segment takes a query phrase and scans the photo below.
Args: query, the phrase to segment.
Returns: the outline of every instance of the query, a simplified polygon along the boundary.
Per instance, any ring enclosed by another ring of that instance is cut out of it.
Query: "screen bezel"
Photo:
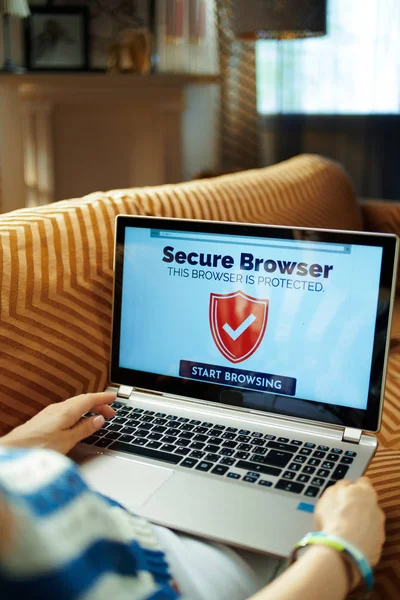
[[[114,265],[114,290],[110,377],[110,381],[117,385],[126,385],[141,389],[148,390],[215,403],[229,408],[233,406],[257,412],[261,415],[279,415],[299,420],[321,422],[341,427],[352,427],[372,432],[379,431],[383,401],[390,333],[390,328],[395,289],[398,239],[396,235],[359,232],[247,224],[212,221],[187,220],[159,217],[150,217],[117,215],[116,222]],[[378,326],[378,312],[375,326],[373,356],[373,370],[376,375],[370,374],[367,410],[330,405],[309,400],[290,397],[291,403],[295,408],[276,409],[276,398],[280,399],[289,397],[261,392],[251,392],[270,405],[267,410],[258,409],[243,403],[243,397],[250,397],[249,391],[241,388],[224,386],[217,384],[123,368],[119,367],[122,291],[125,231],[127,227],[131,227],[211,234],[249,236],[270,239],[275,238],[293,240],[304,233],[314,241],[357,245],[378,246],[382,248],[382,262],[379,287],[378,306],[387,306]]]

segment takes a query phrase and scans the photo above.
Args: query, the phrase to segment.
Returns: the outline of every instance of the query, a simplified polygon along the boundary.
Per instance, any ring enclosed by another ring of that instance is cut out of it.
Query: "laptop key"
[[[238,447],[238,451],[239,450],[246,452],[249,452],[251,450],[252,446],[249,444],[245,443],[241,443]]]
[[[222,435],[222,438],[225,439],[230,440],[234,440],[236,437],[237,436],[233,433],[228,431]]]
[[[184,431],[189,431],[189,432],[193,430],[194,429],[194,425],[193,425],[189,423],[181,425],[180,429]]]
[[[222,456],[226,456],[229,457],[233,455],[234,454],[234,450],[232,449],[226,448],[222,448],[219,450],[219,454]]]
[[[198,434],[193,437],[194,442],[195,441],[204,442],[208,441],[208,436],[202,434]]]
[[[296,480],[302,483],[307,483],[309,481],[310,477],[309,475],[301,474],[300,474]]]
[[[341,457],[340,463],[345,464],[352,464],[354,459],[346,456],[345,455],[342,459]]]
[[[203,434],[207,432],[207,428],[202,426],[197,426],[194,428],[194,432],[201,434]]]
[[[156,426],[152,428],[152,433],[165,433],[167,430],[168,429],[164,426]]]
[[[208,438],[208,442],[211,444],[220,445],[222,442],[223,441],[222,438],[215,436],[213,436]]]
[[[169,435],[165,435],[162,439],[163,443],[166,444],[174,444],[177,442],[177,438],[174,436]]]
[[[229,440],[225,440],[222,445],[223,447],[228,448],[232,448],[230,449],[236,448],[237,444],[236,442]]]
[[[214,429],[223,430],[225,429],[225,426],[223,425],[214,425]]]
[[[132,441],[129,443],[133,443],[135,445],[140,446],[144,446],[147,444],[147,440],[144,438],[140,438],[136,437],[136,438],[134,437]]]
[[[329,447],[324,445],[319,445],[317,448],[317,450],[325,452],[329,451]]]
[[[209,444],[203,449],[207,452],[216,453],[219,451],[219,446],[211,444]]]
[[[264,435],[260,432],[252,432],[251,435],[252,437],[257,438],[262,438],[263,436]]]
[[[190,424],[194,426],[196,426],[201,425],[201,421],[195,419],[191,419],[193,420],[190,420]]]
[[[211,473],[216,474],[221,476],[225,474],[228,470],[228,468],[227,466],[217,465],[211,470]]]
[[[298,447],[294,445],[272,441],[268,441],[267,443],[267,447],[288,452],[290,452],[294,453],[298,451]]]
[[[259,474],[255,472],[250,471],[247,473],[247,477],[248,476],[255,478],[259,478]]]
[[[300,446],[304,443],[302,441],[298,440],[291,440],[291,442],[289,442],[293,445]]]
[[[194,467],[197,463],[198,461],[192,458],[185,458],[179,465],[187,468],[191,468]]]
[[[156,425],[165,425],[168,421],[166,419],[162,418],[155,418],[153,422]]]
[[[234,456],[238,459],[246,460],[248,459],[250,455],[248,452],[247,452],[240,451],[236,452]]]
[[[325,458],[326,454],[324,452],[320,451],[317,451],[313,453],[313,457],[321,459]]]
[[[206,460],[215,463],[213,462],[218,462],[219,458],[218,454],[210,453],[206,455]]]
[[[301,455],[297,455],[294,459],[295,462],[298,463],[302,464],[302,463],[306,462],[307,458],[306,457]]]
[[[198,465],[194,468],[196,468],[196,470],[200,470],[206,472],[210,470],[212,468],[213,464],[209,462],[204,461],[200,461]]]
[[[332,448],[331,451],[332,453],[337,454],[342,454],[343,452],[343,450],[338,448]]]
[[[256,446],[258,447],[253,448],[253,452],[256,454],[258,454],[262,455],[266,454],[268,448],[262,447]]]
[[[306,496],[311,497],[316,497],[320,491],[320,488],[313,486],[309,486],[306,491],[305,494]]]
[[[233,466],[235,463],[236,462],[235,459],[227,457],[225,457],[220,461],[220,465],[221,464],[229,466]]]
[[[292,459],[294,456],[288,453],[272,450],[265,456],[252,455],[257,458],[256,463],[267,464],[278,467],[285,467]]]
[[[167,414],[166,419],[171,420],[177,420],[177,416],[173,415],[168,415]]]
[[[236,433],[238,430],[238,428],[234,427],[227,427],[226,430],[227,432]]]
[[[259,438],[255,438],[252,440],[252,444],[256,446],[263,446],[265,444],[265,440]]]
[[[245,461],[238,461],[235,467],[239,469],[245,469],[248,471],[252,471],[260,473],[268,474],[274,476],[278,476],[281,474],[281,470],[267,465]]]
[[[157,412],[155,415],[156,418],[163,418],[167,415],[165,413]]]
[[[272,487],[272,482],[267,480],[262,479],[258,481],[258,484],[262,486],[268,487]]]
[[[252,483],[256,483],[257,479],[253,477],[248,476],[244,476],[242,480],[246,482]]]
[[[313,486],[317,486],[321,487],[325,482],[326,480],[322,478],[318,477],[314,477],[311,482],[311,483]]]
[[[242,429],[238,431],[239,435],[245,436],[249,436],[251,431]]]
[[[184,417],[180,417],[179,419],[178,417],[178,422],[182,423],[186,423],[190,420],[189,419]]]
[[[121,428],[121,425],[115,425],[113,424],[107,427],[108,431],[112,431],[119,432]]]
[[[195,450],[194,450],[190,453],[190,457],[198,459],[202,459],[205,455],[205,453],[201,451]]]
[[[175,446],[171,444],[167,444],[166,442],[161,448],[162,451],[167,452],[174,452],[175,448]]]
[[[304,485],[299,483],[282,479],[276,484],[275,489],[277,489],[294,493],[301,493],[304,487]]]
[[[147,438],[151,440],[158,441],[162,438],[162,434],[158,433],[156,433],[152,432],[148,434]]]
[[[178,455],[165,452],[158,450],[154,450],[150,448],[144,447],[139,446],[135,444],[129,444],[123,443],[119,441],[114,441],[109,448],[109,449],[127,453],[149,458],[173,464],[177,464],[181,461],[182,457]]]
[[[334,467],[336,466],[334,462],[328,461],[324,461],[321,466],[323,469],[327,469],[330,470]]]
[[[202,450],[205,446],[205,444],[201,442],[194,442],[190,444],[190,448],[196,450]]]
[[[307,466],[303,468],[303,473],[310,475],[314,474],[315,470],[316,470],[315,467]]]
[[[229,472],[227,476],[229,478],[236,479],[240,479],[240,475],[236,473],[232,472]]]
[[[108,434],[104,437],[107,439],[111,440],[115,440],[119,438],[120,436],[120,434],[116,432],[109,432],[111,433],[106,433]]]
[[[125,434],[127,435],[121,435],[119,439],[120,439],[121,442],[130,443],[135,439],[135,437],[131,435]]]
[[[246,443],[249,442],[250,438],[248,435],[242,435],[242,434],[237,436],[237,441],[242,443]]]
[[[99,438],[99,437],[95,435],[92,435],[82,440],[82,443],[90,445],[93,445]]]
[[[326,458],[329,461],[334,461],[334,462],[338,461],[339,457],[338,455],[331,453],[327,455]]]
[[[185,447],[179,446],[175,449],[175,453],[178,454],[185,456],[190,452],[190,449]]]
[[[345,465],[338,465],[331,475],[332,479],[335,480],[343,479],[347,473],[348,469],[349,471],[349,466]]]
[[[319,469],[317,472],[317,477],[321,477],[325,478],[329,477],[330,473],[330,471],[326,469]]]
[[[299,452],[299,454],[306,456],[310,455],[312,452],[312,450],[308,448],[301,448]]]
[[[284,472],[282,477],[287,480],[291,480],[295,478],[296,474],[295,472],[291,471],[287,471],[285,472]]]
[[[126,434],[130,435],[134,433],[135,429],[136,428],[129,427],[125,427],[119,432],[122,434]]]
[[[289,470],[297,472],[298,471],[302,469],[301,464],[297,463],[291,463],[288,468]]]
[[[151,441],[147,444],[147,448],[157,449],[161,447],[161,442],[155,441]]]
[[[353,458],[357,456],[357,453],[353,451],[346,451],[345,454],[345,456],[352,457],[353,457]]]
[[[201,426],[206,428],[209,429],[213,427],[213,424],[210,422],[203,422]]]
[[[312,458],[308,460],[308,465],[313,466],[319,466],[321,462],[320,459],[319,459]]]
[[[277,442],[289,443],[287,442],[289,442],[289,438],[282,437],[278,437]]]
[[[315,448],[316,445],[313,443],[305,443],[305,447],[307,448],[311,448],[311,449]]]
[[[265,433],[264,438],[270,440],[275,440],[276,438],[277,437],[271,434],[266,434]]]
[[[179,437],[180,439],[184,439],[191,440],[194,436],[194,434],[190,432],[184,432],[186,431],[179,433]]]

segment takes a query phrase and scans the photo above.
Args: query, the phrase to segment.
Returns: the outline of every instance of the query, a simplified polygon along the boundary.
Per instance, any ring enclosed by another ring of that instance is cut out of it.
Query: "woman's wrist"
[[[322,568],[323,564],[328,569],[334,571],[337,578],[337,583],[341,588],[343,585],[345,595],[348,593],[357,585],[359,576],[354,566],[348,562],[344,555],[333,548],[327,546],[315,545],[304,549],[304,558],[306,557],[313,562],[318,562]]]

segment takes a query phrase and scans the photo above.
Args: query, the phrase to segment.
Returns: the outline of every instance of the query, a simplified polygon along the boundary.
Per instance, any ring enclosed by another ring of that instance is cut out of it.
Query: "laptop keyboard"
[[[82,441],[86,444],[148,458],[234,480],[276,489],[315,498],[328,487],[345,477],[355,457],[355,452],[299,440],[202,421],[129,406],[115,401],[112,405],[117,415],[105,423],[101,430]],[[280,478],[270,481],[271,476]]]

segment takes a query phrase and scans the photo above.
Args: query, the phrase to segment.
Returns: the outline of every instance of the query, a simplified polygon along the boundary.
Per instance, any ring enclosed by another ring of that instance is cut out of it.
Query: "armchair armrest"
[[[363,200],[360,204],[364,225],[366,231],[385,233],[393,233],[400,236],[400,202],[396,202],[380,200]]]
[[[386,539],[381,560],[375,571],[375,585],[371,600],[394,600],[399,598],[400,582],[400,471],[400,451],[391,449],[379,448],[367,471],[366,475],[371,479],[378,496],[379,503],[386,515]]]

